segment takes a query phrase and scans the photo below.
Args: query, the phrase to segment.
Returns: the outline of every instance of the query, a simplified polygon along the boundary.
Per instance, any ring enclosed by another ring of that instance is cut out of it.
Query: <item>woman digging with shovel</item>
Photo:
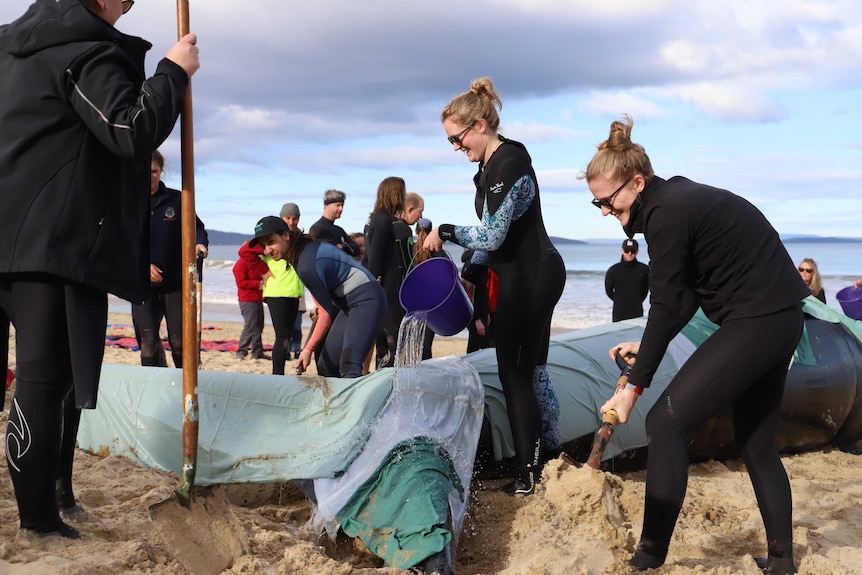
[[[649,287],[651,295],[649,315],[641,343],[622,343],[610,350],[611,356],[638,354],[628,379],[601,408],[602,414],[613,409],[625,424],[642,389],[649,386],[669,343],[693,316],[698,307],[720,328],[691,355],[647,414],[646,429],[649,442],[644,516],[640,542],[629,564],[638,572],[663,565],[686,491],[688,472],[687,439],[690,432],[725,406],[731,405],[736,443],[750,476],[766,530],[767,557],[764,570],[770,575],[787,575],[797,572],[793,562],[791,489],[777,450],[775,439],[787,371],[804,326],[800,301],[810,293],[797,272],[778,235],[760,211],[740,196],[679,177],[665,180],[655,175],[645,149],[631,141],[632,118],[612,122],[608,139],[600,145],[584,173],[596,207],[619,220],[628,237],[643,232],[648,245],[650,260]]]
[[[0,206],[0,321],[7,317],[16,328],[17,382],[6,431],[8,467],[17,500],[22,536],[80,538],[81,533],[61,520],[55,500],[55,479],[71,482],[71,464],[60,469],[61,440],[77,430],[77,417],[63,417],[63,400],[72,393],[76,408],[95,408],[107,317],[107,292],[134,302],[143,302],[148,287],[149,265],[146,255],[150,155],[169,135],[180,112],[190,76],[200,67],[195,35],[188,35],[172,47],[149,80],[144,75],[144,53],[152,46],[144,40],[122,34],[113,26],[132,6],[132,0],[37,0],[22,17],[0,29]]]

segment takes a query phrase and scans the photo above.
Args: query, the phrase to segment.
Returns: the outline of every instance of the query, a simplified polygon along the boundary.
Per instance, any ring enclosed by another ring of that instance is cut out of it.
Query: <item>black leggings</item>
[[[56,531],[62,523],[58,513],[58,503],[64,508],[75,504],[71,486],[71,474],[80,410],[75,408],[66,320],[66,305],[63,284],[46,276],[38,278],[28,277],[24,280],[6,281],[10,275],[0,282],[0,307],[16,328],[16,386],[6,430],[6,451],[8,467],[18,504],[21,527],[41,532]],[[95,338],[105,334],[93,334]]]
[[[534,273],[513,271],[511,276],[504,271],[499,272],[500,286],[495,317],[496,353],[499,375],[507,406],[507,411],[518,462],[519,474],[533,468],[538,462],[542,424],[542,417],[533,386],[533,378],[536,367],[547,363],[551,320],[554,308],[562,293],[566,278],[564,265],[560,256],[555,253],[545,258],[532,268]]]
[[[731,405],[735,441],[749,474],[765,526],[770,555],[784,556],[792,550],[792,499],[789,481],[778,454],[775,440],[787,371],[803,329],[803,318],[799,305],[780,312],[760,317],[727,321],[692,354],[651,409],[646,419],[646,428],[649,445],[644,516],[641,545],[648,552],[661,558],[665,555],[686,493],[688,474],[688,436],[698,426],[727,405]]]
[[[293,332],[294,323],[298,313],[299,298],[283,297],[266,297],[264,300],[269,308],[272,322],[275,333],[275,340],[272,353],[272,374],[284,375],[288,349]]]
[[[157,366],[166,367],[166,362],[160,334],[160,326],[163,317],[166,321],[169,343],[174,364],[176,368],[183,368],[182,355],[183,334],[182,329],[182,290],[167,292],[151,291],[146,301],[142,304],[132,304],[132,316],[136,335],[141,352],[141,365],[146,366]]]

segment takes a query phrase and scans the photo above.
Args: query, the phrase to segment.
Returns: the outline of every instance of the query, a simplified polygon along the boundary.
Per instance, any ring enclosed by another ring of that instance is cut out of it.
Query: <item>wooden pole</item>
[[[182,351],[183,365],[183,465],[176,491],[181,502],[187,506],[191,504],[197,463],[199,419],[198,398],[198,365],[196,270],[196,228],[193,114],[191,80],[186,91],[181,118],[181,143],[182,195],[181,200],[182,262],[184,273],[182,279],[183,302],[182,307],[183,347]],[[177,0],[178,38],[182,38],[189,33],[189,0]]]

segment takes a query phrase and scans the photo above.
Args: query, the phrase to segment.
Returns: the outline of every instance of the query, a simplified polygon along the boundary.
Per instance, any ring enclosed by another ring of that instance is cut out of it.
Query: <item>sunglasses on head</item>
[[[804,273],[813,273],[814,270],[812,268],[808,268],[800,267],[798,269],[799,272]]]
[[[134,4],[134,0],[121,0],[122,8],[122,13],[125,14],[130,10]]]

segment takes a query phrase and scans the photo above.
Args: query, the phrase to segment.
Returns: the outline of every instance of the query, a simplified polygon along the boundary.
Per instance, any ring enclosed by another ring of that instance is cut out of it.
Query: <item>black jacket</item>
[[[358,245],[341,227],[336,225],[333,221],[322,216],[309,230],[309,234],[313,239],[326,242],[338,246],[348,255],[354,257],[359,255],[361,251]]]
[[[645,264],[636,260],[629,262],[623,259],[609,268],[605,276],[605,288],[607,296],[613,301],[612,321],[615,322],[633,318],[640,318],[643,314],[643,302],[648,294],[649,286],[649,267]]]
[[[711,321],[719,325],[726,321],[768,315],[798,304],[810,293],[776,232],[760,211],[746,200],[727,191],[696,183],[680,176],[666,180],[654,176],[641,194],[641,202],[635,205],[625,230],[629,238],[636,233],[643,233],[647,242],[650,260],[650,309],[637,360],[629,378],[630,383],[645,387],[649,385],[669,343],[700,307]]]
[[[181,192],[167,187],[160,181],[158,192],[150,196],[151,218],[151,261],[162,270],[163,281],[158,284],[152,284],[151,289],[160,292],[169,292],[181,289],[183,276],[182,261],[182,225]],[[208,247],[208,235],[201,220],[196,215],[196,235],[195,244],[201,244]]]
[[[149,174],[151,153],[169,136],[180,112],[189,77],[175,63],[162,59],[153,78],[145,79],[143,58],[152,45],[142,39],[125,35],[89,11],[77,0],[37,0],[20,19],[0,28],[0,238],[0,273],[43,272],[139,303],[145,299],[149,286]]]

